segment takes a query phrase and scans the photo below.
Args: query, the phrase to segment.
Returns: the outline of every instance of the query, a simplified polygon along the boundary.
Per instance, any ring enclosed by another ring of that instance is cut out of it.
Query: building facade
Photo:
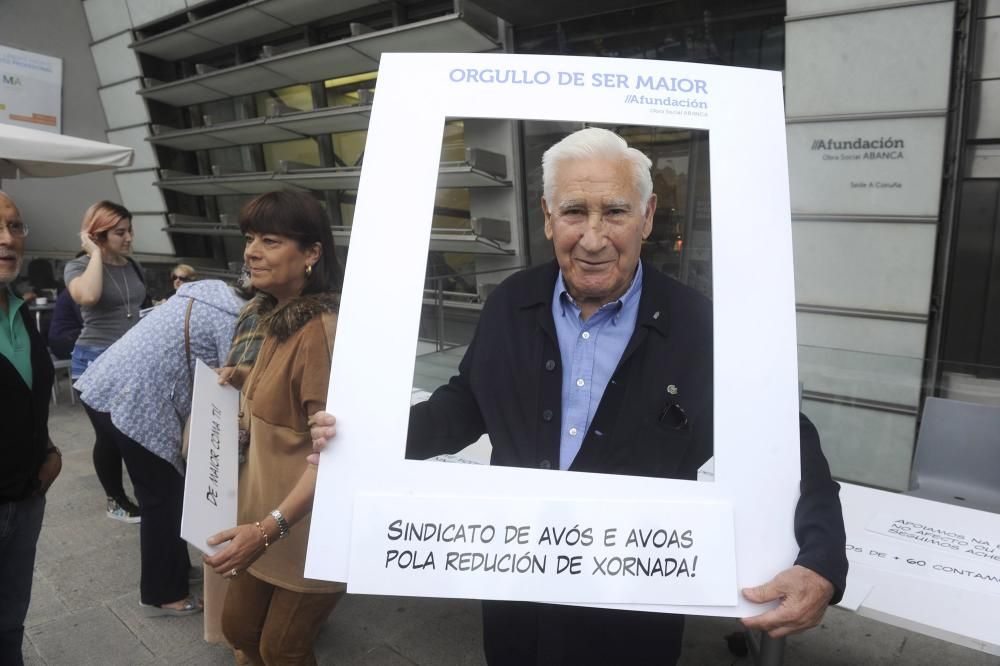
[[[211,274],[230,274],[241,261],[242,242],[234,220],[243,201],[277,187],[306,188],[326,203],[342,253],[349,250],[353,205],[382,52],[503,52],[681,60],[784,71],[803,411],[817,423],[836,477],[896,491],[907,488],[923,398],[931,394],[1000,405],[1000,0],[846,0],[619,2],[539,3],[516,0],[404,0],[390,4],[359,0],[82,0],[108,140],[136,148],[135,164],[113,176],[123,203],[136,213],[136,251],[152,259],[182,257]],[[538,210],[540,153],[576,125],[455,118],[443,128],[441,165],[428,264],[427,316],[421,334],[443,346],[463,343],[492,287],[513,270],[551,259]],[[655,232],[642,252],[654,265],[711,294],[711,209],[707,136],[696,131],[615,127],[653,158],[659,206]],[[55,244],[34,251],[66,252]]]

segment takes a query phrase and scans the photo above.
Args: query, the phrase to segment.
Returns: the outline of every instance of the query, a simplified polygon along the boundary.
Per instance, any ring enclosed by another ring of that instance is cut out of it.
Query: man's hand
[[[336,418],[330,413],[323,411],[318,411],[311,416],[309,420],[311,438],[312,442],[313,453],[307,457],[307,461],[311,464],[318,465],[319,461],[319,453],[325,449],[329,439],[332,439],[336,434]]]
[[[39,488],[39,493],[44,495],[57,477],[61,471],[62,463],[61,455],[54,448],[50,450],[38,472]]]
[[[740,620],[747,628],[765,631],[773,638],[777,638],[809,629],[817,625],[822,619],[826,608],[834,593],[834,587],[827,579],[807,568],[796,565],[780,573],[767,583],[753,588],[745,588],[741,591],[746,599],[755,603],[763,603],[775,600],[781,600],[778,607],[762,614]]]

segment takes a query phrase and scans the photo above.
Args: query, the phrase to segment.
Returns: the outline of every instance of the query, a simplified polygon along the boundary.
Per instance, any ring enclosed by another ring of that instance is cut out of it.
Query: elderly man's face
[[[9,224],[20,221],[20,216],[17,208],[9,198],[0,194],[0,287],[4,287],[15,279],[19,273],[24,249],[24,238],[14,236],[8,229]]]
[[[628,288],[638,264],[642,240],[651,232],[656,203],[655,193],[646,201],[641,200],[634,179],[633,171],[628,161],[592,158],[580,160],[567,160],[559,164],[552,202],[542,201],[546,237],[553,241],[555,255],[570,293],[588,318],[598,307],[620,297]]]

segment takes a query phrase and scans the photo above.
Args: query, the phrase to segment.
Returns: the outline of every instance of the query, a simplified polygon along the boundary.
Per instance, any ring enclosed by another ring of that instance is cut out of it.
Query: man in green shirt
[[[0,450],[0,582],[0,664],[23,665],[21,648],[24,628],[23,623],[29,605],[36,547],[45,506],[45,493],[61,470],[61,455],[49,438],[47,427],[49,398],[54,372],[48,351],[22,301],[9,288],[18,275],[23,255],[27,229],[13,200],[0,191],[0,421],[4,425],[3,446]]]

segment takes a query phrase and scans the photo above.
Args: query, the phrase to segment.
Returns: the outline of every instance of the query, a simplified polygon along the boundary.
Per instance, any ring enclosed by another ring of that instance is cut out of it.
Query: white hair
[[[653,190],[651,171],[652,161],[640,151],[629,146],[623,138],[606,129],[592,127],[579,130],[567,136],[547,149],[542,157],[543,198],[550,207],[554,205],[552,199],[557,179],[558,164],[571,159],[581,159],[596,158],[614,160],[628,160],[633,172],[633,179],[645,212]]]
[[[21,216],[21,211],[12,197],[8,194],[1,190],[0,191],[0,204],[6,202],[9,206],[13,208],[17,216]]]

